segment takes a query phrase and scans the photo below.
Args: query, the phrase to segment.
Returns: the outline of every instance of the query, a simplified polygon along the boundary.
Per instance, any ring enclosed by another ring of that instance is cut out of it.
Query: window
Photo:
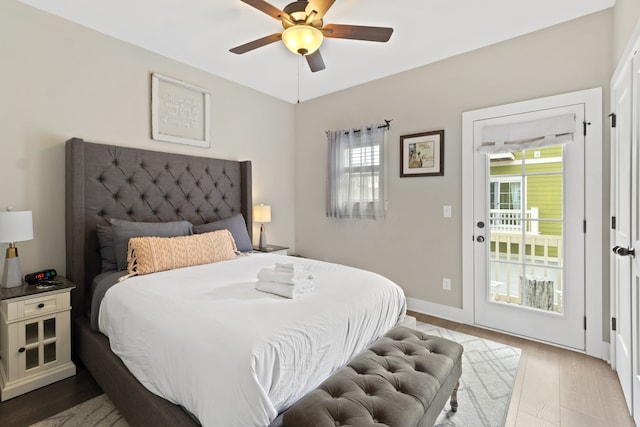
[[[369,127],[347,131],[336,131],[328,132],[329,146],[328,186],[327,203],[327,216],[337,218],[368,218],[375,219],[384,217],[384,144],[387,128],[380,128],[376,126]]]
[[[377,146],[354,148],[344,151],[345,158],[345,165],[342,178],[343,184],[351,186],[347,191],[353,195],[353,202],[365,203],[372,202],[379,199],[379,179],[380,159],[379,152],[381,147]]]
[[[520,177],[509,180],[503,180],[495,179],[492,177],[490,185],[491,185],[490,197],[491,209],[515,210],[520,211],[522,210],[521,186],[522,182]]]
[[[490,184],[490,222],[492,229],[496,230],[513,231],[520,231],[523,223],[522,177],[497,177],[492,176]]]

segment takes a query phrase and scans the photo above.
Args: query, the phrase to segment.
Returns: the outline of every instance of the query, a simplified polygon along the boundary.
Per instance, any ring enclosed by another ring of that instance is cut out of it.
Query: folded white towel
[[[274,271],[281,272],[298,272],[302,271],[302,265],[293,263],[294,262],[285,262],[281,263],[279,262],[275,264]]]
[[[291,299],[294,299],[312,291],[314,286],[312,281],[303,279],[300,284],[294,285],[265,281],[256,281],[255,288],[259,291],[269,293]]]
[[[264,268],[259,271],[257,276],[258,280],[274,282],[292,285],[296,285],[298,283],[303,280],[309,280],[313,279],[312,274],[307,271],[287,272],[275,271],[274,268]]]

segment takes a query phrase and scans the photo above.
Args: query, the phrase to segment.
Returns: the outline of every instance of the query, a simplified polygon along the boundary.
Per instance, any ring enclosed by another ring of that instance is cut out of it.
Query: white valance
[[[569,143],[573,141],[573,137],[576,130],[575,114],[571,113],[536,120],[498,125],[490,125],[482,128],[482,142],[477,151],[490,154],[509,152]]]

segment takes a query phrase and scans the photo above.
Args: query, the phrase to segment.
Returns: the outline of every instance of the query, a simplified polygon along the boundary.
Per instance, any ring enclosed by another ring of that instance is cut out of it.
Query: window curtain
[[[569,143],[573,141],[573,137],[576,130],[575,114],[565,114],[536,120],[500,125],[485,126],[482,130],[482,141],[477,151],[489,154],[510,152]]]
[[[371,125],[355,129],[331,131],[327,132],[328,144],[328,171],[326,216],[334,218],[357,218],[380,219],[384,218],[385,182],[385,143],[388,126]]]

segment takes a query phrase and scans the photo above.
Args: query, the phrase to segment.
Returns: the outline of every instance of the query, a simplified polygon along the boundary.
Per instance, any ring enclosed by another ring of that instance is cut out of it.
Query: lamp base
[[[15,287],[22,286],[23,283],[22,274],[19,257],[15,257],[5,258],[3,275],[2,282],[0,286],[4,288],[11,288]]]
[[[264,229],[264,224],[262,224],[260,228],[260,235],[258,248],[263,249],[267,248],[266,235],[266,233]]]

